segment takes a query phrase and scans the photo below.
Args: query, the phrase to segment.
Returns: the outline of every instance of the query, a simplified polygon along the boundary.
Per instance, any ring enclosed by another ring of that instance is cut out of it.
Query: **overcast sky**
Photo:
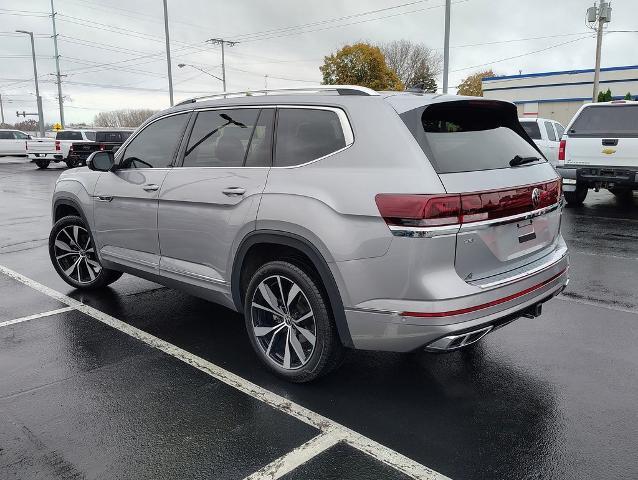
[[[205,44],[205,40],[215,36],[240,41],[236,46],[226,49],[227,90],[264,88],[266,74],[269,88],[319,83],[322,58],[346,44],[358,41],[383,42],[404,38],[443,51],[444,0],[303,1],[299,0],[168,0],[175,100],[221,90],[221,82],[191,67],[177,68],[178,63],[192,64],[221,77],[221,53],[219,47]],[[164,38],[162,0],[55,0],[61,69],[67,123],[84,121],[91,122],[96,112],[124,108],[164,108],[169,106]],[[584,24],[585,9],[593,2],[582,0],[453,0],[451,30],[451,62],[450,85],[454,86],[469,73],[490,67],[499,74],[592,68],[594,61],[595,38]],[[53,75],[55,68],[49,0],[2,0],[0,11],[0,86],[6,122],[15,123],[15,110],[37,111],[28,36],[10,33],[17,29],[33,31],[36,35],[37,64],[46,122],[58,121],[57,93]],[[604,36],[602,66],[638,65],[638,33],[610,33]],[[637,30],[636,0],[614,0],[611,30]]]

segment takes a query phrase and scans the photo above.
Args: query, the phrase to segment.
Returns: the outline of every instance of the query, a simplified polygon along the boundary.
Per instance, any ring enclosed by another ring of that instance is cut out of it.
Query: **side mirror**
[[[109,171],[113,168],[114,164],[114,156],[112,152],[104,151],[99,151],[91,154],[87,160],[87,165],[90,170],[97,171]]]

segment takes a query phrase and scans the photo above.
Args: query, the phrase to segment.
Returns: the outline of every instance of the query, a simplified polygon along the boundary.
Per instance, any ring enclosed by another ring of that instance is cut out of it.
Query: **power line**
[[[591,38],[587,35],[582,37],[553,45],[542,49],[532,51],[517,55],[499,59],[495,60],[485,63],[475,65],[453,70],[450,72],[457,72],[486,66],[505,61],[523,57],[531,55],[576,42],[586,38]]]

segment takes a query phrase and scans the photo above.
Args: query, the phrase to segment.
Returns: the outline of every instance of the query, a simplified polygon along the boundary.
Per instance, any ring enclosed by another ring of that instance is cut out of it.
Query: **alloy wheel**
[[[252,300],[251,317],[253,333],[264,355],[278,366],[287,370],[295,370],[304,366],[310,359],[315,349],[317,329],[313,310],[307,297],[298,285],[292,280],[282,275],[273,275],[264,279],[254,291]]]
[[[91,242],[91,237],[88,231],[80,225],[70,225],[61,229],[55,237],[54,248],[54,254],[61,271],[70,279],[82,284],[87,284],[93,282],[101,272],[102,268],[98,260]]]

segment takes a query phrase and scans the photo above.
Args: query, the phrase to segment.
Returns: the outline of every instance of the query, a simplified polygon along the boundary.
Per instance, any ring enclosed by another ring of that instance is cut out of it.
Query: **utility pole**
[[[596,102],[598,98],[601,57],[603,31],[605,23],[609,23],[611,19],[611,14],[612,10],[611,6],[611,2],[607,2],[601,1],[600,5],[598,8],[595,2],[593,7],[588,8],[587,13],[587,22],[590,28],[597,32],[597,40],[595,64],[593,88],[592,98],[592,102]]]
[[[212,44],[220,44],[221,46],[222,70],[222,74],[223,90],[227,92],[226,84],[225,61],[225,52],[224,48],[225,44],[231,47],[239,43],[239,42],[230,41],[219,38],[212,38],[206,41]]]
[[[4,114],[2,99],[1,93],[0,95],[0,107],[1,123],[3,124],[5,123]]]
[[[54,0],[51,0],[51,12],[53,32],[54,49],[55,55],[58,96],[60,123],[64,130],[65,123],[64,116],[63,99],[61,83],[61,78],[59,60],[60,56],[58,50],[57,36],[56,23],[56,13],[54,7]]]
[[[451,0],[446,0],[445,9],[445,22],[444,45],[444,55],[443,78],[443,93],[446,94],[448,93],[448,85],[449,63],[449,51],[450,29]]]
[[[40,136],[44,138],[44,124],[42,104],[42,100],[40,96],[39,89],[37,68],[33,32],[21,30],[16,30],[17,33],[23,33],[29,35],[31,44],[33,65],[37,107],[38,111],[39,123],[39,128]]]
[[[170,98],[170,106],[174,106],[173,88],[172,75],[171,60],[170,51],[169,28],[168,19],[167,0],[163,0],[164,18],[165,32],[166,50],[168,73],[169,96]]]

